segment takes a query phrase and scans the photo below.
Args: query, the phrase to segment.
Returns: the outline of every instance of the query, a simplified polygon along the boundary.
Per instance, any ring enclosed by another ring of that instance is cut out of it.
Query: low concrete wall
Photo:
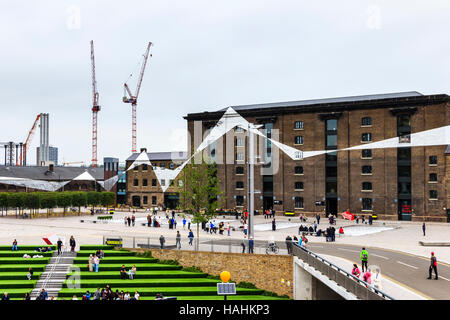
[[[151,251],[153,257],[162,260],[177,260],[182,267],[190,267],[194,266],[199,268],[204,272],[213,275],[218,275],[225,270],[231,272],[231,280],[238,283],[243,281],[252,283],[257,287],[264,290],[273,292],[279,295],[287,295],[293,299],[293,257],[285,255],[274,255],[250,254],[194,251],[154,249],[149,250],[145,249],[128,249],[135,252],[140,252]]]

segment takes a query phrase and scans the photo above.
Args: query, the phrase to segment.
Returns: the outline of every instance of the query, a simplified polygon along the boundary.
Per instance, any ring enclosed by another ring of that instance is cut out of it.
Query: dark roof
[[[365,95],[345,97],[306,100],[282,102],[230,106],[235,110],[239,112],[244,116],[274,115],[285,113],[312,112],[331,112],[347,110],[361,109],[390,108],[402,106],[412,106],[434,104],[450,101],[450,97],[446,94],[430,95],[424,95],[416,91],[404,92],[383,94]],[[191,120],[196,120],[219,119],[228,107],[212,112],[191,113],[184,117],[184,119]]]
[[[230,106],[237,111],[242,110],[246,110],[266,108],[292,107],[297,106],[302,106],[322,104],[327,104],[347,102],[347,103],[361,101],[366,101],[384,99],[402,98],[409,97],[414,97],[423,96],[422,94],[416,91],[411,91],[409,92],[405,92],[384,94],[364,95],[358,96],[340,97],[332,98],[316,99],[284,102],[244,105]],[[225,108],[218,111],[226,111],[227,108]]]
[[[52,172],[49,171],[49,167],[45,166],[8,166],[0,165],[0,177],[8,177],[23,178],[35,180],[62,181],[72,180],[86,171],[88,171],[96,180],[100,181],[104,181],[104,168],[79,167],[70,167],[54,166],[54,171]]]
[[[171,152],[153,152],[147,153],[148,156],[150,161],[158,160],[161,161],[167,160],[178,161],[183,161],[187,159],[187,152],[181,151],[173,151]],[[125,160],[127,161],[132,161],[136,160],[140,153],[133,153],[130,157]]]

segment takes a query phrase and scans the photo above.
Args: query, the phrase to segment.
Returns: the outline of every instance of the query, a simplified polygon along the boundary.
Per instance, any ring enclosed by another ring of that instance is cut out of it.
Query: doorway
[[[269,196],[264,196],[263,199],[263,207],[264,211],[270,209],[274,208],[273,207],[273,198],[272,196],[268,197]]]
[[[335,198],[327,198],[326,201],[326,215],[328,218],[329,214],[333,214],[333,215],[337,216],[337,199]]]
[[[132,196],[132,206],[135,207],[140,207],[141,205],[140,200],[140,196]]]

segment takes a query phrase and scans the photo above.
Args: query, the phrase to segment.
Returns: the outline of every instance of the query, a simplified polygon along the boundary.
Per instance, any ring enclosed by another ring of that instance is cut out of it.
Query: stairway
[[[40,278],[36,284],[35,289],[33,289],[30,295],[32,300],[36,300],[43,288],[47,291],[49,300],[53,296],[57,299],[58,293],[61,289],[74,260],[76,256],[76,252],[64,251],[58,256],[56,252],[55,252],[49,263],[46,267]]]

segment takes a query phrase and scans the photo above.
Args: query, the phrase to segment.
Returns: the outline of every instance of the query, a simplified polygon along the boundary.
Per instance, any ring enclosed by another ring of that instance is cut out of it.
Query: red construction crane
[[[136,153],[136,138],[137,134],[136,121],[136,111],[137,101],[142,82],[143,77],[147,61],[149,55],[150,47],[152,46],[152,42],[149,42],[145,53],[143,57],[143,62],[141,68],[139,79],[138,78],[135,94],[133,95],[126,82],[124,84],[124,92],[123,103],[131,103],[132,105],[132,153]]]
[[[95,67],[94,48],[94,44],[92,39],[91,41],[91,55],[92,77],[92,88],[93,100],[92,113],[93,117],[92,124],[93,125],[92,130],[92,167],[97,167],[97,114],[99,110],[100,112],[100,107],[98,102],[99,98],[99,94],[97,90],[97,86],[95,74]]]
[[[29,132],[24,144],[23,145],[23,153],[21,153],[21,155],[20,164],[25,166],[26,164],[26,158],[28,147],[30,144],[34,135],[35,130],[37,126],[39,120],[41,116],[41,114],[38,114],[34,123],[30,131]]]

